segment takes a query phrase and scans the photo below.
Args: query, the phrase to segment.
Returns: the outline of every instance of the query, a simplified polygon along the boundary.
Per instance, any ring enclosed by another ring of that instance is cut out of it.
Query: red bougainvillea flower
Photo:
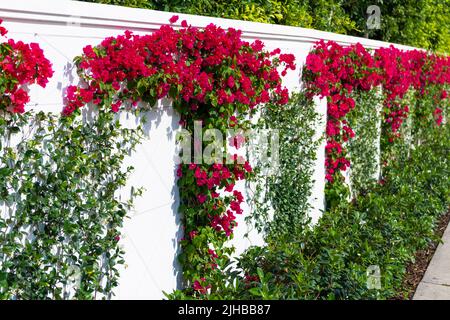
[[[203,276],[200,280],[195,280],[193,284],[193,289],[201,294],[206,294],[208,289],[210,289],[212,285],[206,284],[206,280]]]
[[[207,196],[202,194],[198,194],[200,195],[197,195],[197,198],[200,204],[202,204],[207,200]]]
[[[1,36],[5,36],[6,35],[8,31],[2,26],[0,26],[0,34]],[[4,22],[2,21],[4,20],[0,19],[0,24]]]
[[[28,44],[11,39],[1,43],[0,58],[0,72],[2,76],[2,84],[0,90],[0,110],[13,113],[21,113],[25,112],[25,105],[30,99],[26,88],[34,84],[45,87],[49,79],[53,74],[52,66],[49,60],[45,58],[43,51],[38,44],[34,43]],[[0,35],[5,36],[7,31],[4,27],[0,26]]]
[[[179,18],[179,16],[177,15],[173,15],[169,20],[170,23],[172,24],[177,22]]]
[[[391,128],[392,135],[387,140],[392,141],[399,136],[398,130],[409,114],[409,108],[400,102],[411,87],[421,94],[426,94],[425,86],[440,88],[450,83],[450,58],[440,56],[417,50],[403,51],[391,46],[387,48],[376,49],[372,54],[360,44],[344,47],[332,41],[319,41],[307,57],[303,77],[308,97],[317,95],[328,99],[326,132],[327,136],[326,155],[326,179],[332,183],[339,171],[344,170],[350,165],[343,144],[354,137],[355,133],[345,120],[348,113],[355,108],[355,102],[352,97],[352,92],[356,90],[365,91],[371,90],[380,85],[386,96],[384,103],[388,111],[384,112],[384,120]],[[442,121],[439,110],[435,109],[434,116],[439,125]],[[447,95],[444,90],[439,96],[440,100],[446,99]]]
[[[124,105],[135,105],[141,101],[153,105],[157,100],[167,96],[177,100],[181,97],[180,106],[175,105],[182,116],[180,123],[184,125],[192,112],[205,115],[217,113],[216,109],[224,110],[220,118],[225,122],[229,121],[231,125],[238,125],[238,118],[232,118],[237,110],[244,114],[253,110],[257,105],[271,101],[277,104],[285,104],[288,100],[288,91],[282,85],[280,76],[277,70],[277,66],[283,66],[284,70],[295,69],[294,56],[289,54],[272,55],[263,50],[264,46],[260,40],[250,43],[241,40],[241,31],[230,28],[226,30],[212,24],[207,26],[202,30],[187,25],[186,21],[178,31],[169,26],[163,26],[152,34],[142,36],[134,35],[128,31],[123,35],[107,38],[96,47],[86,46],[83,50],[83,54],[77,61],[81,76],[87,83],[80,88],[92,90],[94,104],[117,112],[117,105],[111,106],[109,98],[121,100]],[[67,98],[66,109],[62,112],[68,116],[81,107]],[[174,16],[170,21],[175,22],[178,17]],[[140,86],[136,85],[136,79],[140,79]],[[265,83],[260,82],[262,78],[266,79]]]
[[[244,277],[245,284],[246,283],[248,284],[253,283],[261,281],[260,280],[258,275],[251,275],[248,273],[246,273]]]
[[[195,238],[198,234],[198,232],[196,231],[190,231],[189,234],[189,236],[191,240]]]
[[[210,249],[208,249],[208,252],[210,256],[211,262],[212,260],[211,265],[210,263],[212,269],[216,269],[217,267],[216,259],[220,258],[219,257],[214,250]]]
[[[76,116],[85,104],[92,104],[101,112],[117,112],[123,109],[155,106],[158,100],[167,97],[173,101],[173,106],[180,116],[180,125],[189,130],[193,129],[194,121],[200,121],[204,127],[213,127],[225,131],[231,127],[242,129],[247,117],[255,114],[262,105],[269,102],[276,107],[288,103],[289,92],[282,84],[282,76],[289,70],[295,70],[295,60],[293,54],[282,54],[278,48],[269,53],[259,39],[251,43],[243,40],[241,31],[232,28],[224,29],[211,23],[202,29],[190,26],[183,20],[179,30],[166,25],[150,34],[139,36],[127,31],[122,35],[107,38],[95,47],[86,45],[81,56],[76,59],[78,73],[82,82],[78,87],[67,87],[65,105],[63,111],[64,116]],[[184,250],[194,252],[195,261],[187,261],[184,267],[196,269],[189,281],[195,290],[203,294],[212,286],[196,276],[200,270],[205,273],[218,272],[216,259],[223,259],[223,251],[208,251],[209,257],[203,257],[209,245],[203,237],[205,229],[214,239],[215,246],[226,241],[237,225],[236,215],[243,213],[242,204],[244,200],[242,193],[234,189],[237,181],[248,178],[253,171],[249,163],[238,157],[226,154],[221,163],[205,164],[190,163],[181,165],[176,169],[181,199],[180,211],[185,220],[188,237],[180,241]],[[240,147],[246,139],[238,135],[233,141],[236,148]],[[194,151],[203,148],[202,141],[193,140]],[[169,19],[172,24],[178,22],[178,15]],[[216,231],[211,235],[211,229]]]

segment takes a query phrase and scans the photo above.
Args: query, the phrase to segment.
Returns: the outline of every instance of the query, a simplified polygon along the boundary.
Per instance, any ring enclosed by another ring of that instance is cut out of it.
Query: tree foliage
[[[383,0],[351,0],[345,2],[343,8],[348,14],[351,20],[355,22],[358,30],[353,30],[351,34],[359,36],[364,32],[366,21],[366,10],[369,5],[378,5],[381,10],[381,30],[369,30],[368,34],[370,38],[409,45],[434,50],[432,51],[450,52],[450,0],[393,0],[389,1]]]
[[[369,36],[370,38],[414,46],[441,52],[450,52],[450,0],[389,0],[288,0],[81,0],[84,1],[118,5],[192,14],[285,25],[296,26],[358,36]],[[366,30],[367,17],[366,10],[369,5],[378,5],[381,10],[381,30]]]

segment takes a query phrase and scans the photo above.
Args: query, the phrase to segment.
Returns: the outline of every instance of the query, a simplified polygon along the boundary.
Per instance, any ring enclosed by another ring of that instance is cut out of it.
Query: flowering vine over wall
[[[227,129],[249,127],[249,118],[266,103],[274,108],[285,105],[289,98],[287,89],[282,86],[281,79],[289,69],[295,68],[293,55],[284,54],[278,49],[268,53],[261,41],[247,42],[242,40],[240,31],[232,29],[225,30],[212,24],[202,29],[195,28],[182,21],[180,30],[166,25],[151,34],[140,36],[127,31],[122,35],[107,38],[98,45],[84,47],[82,55],[75,59],[82,84],[68,87],[61,120],[41,113],[37,117],[37,135],[30,141],[24,141],[16,155],[9,146],[1,156],[3,166],[0,171],[2,192],[25,208],[13,213],[35,227],[34,234],[39,241],[20,247],[24,235],[18,224],[12,233],[3,233],[2,255],[14,256],[0,267],[0,295],[9,298],[68,298],[61,286],[74,276],[73,266],[79,266],[80,284],[75,297],[83,299],[97,298],[97,294],[108,297],[118,281],[118,272],[114,265],[122,260],[122,253],[118,245],[123,218],[133,202],[123,203],[114,199],[114,192],[124,184],[131,168],[121,169],[122,161],[140,140],[140,130],[121,129],[118,123],[111,125],[114,112],[152,108],[158,99],[169,97],[181,117],[180,124],[189,131],[193,131],[195,121],[200,121],[204,128]],[[350,165],[344,144],[356,134],[347,121],[347,114],[356,107],[352,91],[369,91],[380,85],[385,95],[383,113],[385,134],[392,140],[399,135],[399,128],[410,111],[402,99],[411,87],[419,96],[433,97],[434,110],[420,110],[430,115],[439,126],[443,122],[443,111],[438,105],[449,96],[445,88],[450,84],[450,59],[416,50],[406,52],[390,47],[369,52],[359,44],[343,47],[335,43],[320,41],[308,56],[303,76],[308,96],[320,95],[328,99],[326,178],[331,182],[341,178],[338,173]],[[210,164],[192,162],[179,165],[177,171],[181,201],[179,209],[183,219],[184,237],[181,241],[182,251],[180,256],[189,297],[205,297],[230,290],[236,279],[252,294],[269,297],[257,290],[267,287],[268,278],[253,268],[244,269],[244,278],[229,268],[232,247],[226,245],[237,225],[235,217],[243,212],[244,197],[237,187],[238,182],[252,177],[253,169],[249,163],[235,154],[228,154],[220,161]],[[51,65],[37,44],[26,44],[9,39],[0,46],[1,93],[0,110],[8,113],[12,120],[0,117],[0,128],[6,136],[12,127],[21,128],[29,125],[28,117],[21,117],[29,98],[26,86],[37,84],[44,87],[53,73]],[[77,116],[86,104],[93,104],[101,114],[93,124],[84,124]],[[34,171],[48,184],[35,184]],[[286,276],[283,269],[280,285],[285,292]],[[58,256],[59,247],[67,252],[65,260]],[[276,259],[275,268],[268,264],[270,272],[280,266],[280,260]],[[90,226],[79,233],[80,222]],[[7,30],[0,26],[0,35],[5,37]],[[89,212],[89,223],[83,216],[80,212]],[[238,148],[240,143],[233,139],[229,143]],[[169,21],[174,24],[179,17],[173,16]],[[76,246],[68,246],[61,239]]]
[[[67,90],[67,102],[62,113],[67,116],[79,113],[80,108],[89,103],[95,105],[100,111],[113,112],[138,108],[153,107],[157,100],[166,97],[172,98],[174,109],[181,115],[180,125],[193,133],[194,121],[201,121],[204,128],[214,128],[224,132],[230,128],[244,128],[249,124],[248,119],[262,104],[270,102],[277,107],[288,103],[288,90],[282,86],[281,77],[290,69],[295,70],[294,55],[282,54],[279,49],[269,52],[265,50],[262,42],[257,40],[252,43],[241,40],[241,31],[230,28],[226,30],[211,24],[202,29],[189,26],[186,21],[182,21],[180,30],[166,25],[151,34],[140,36],[127,31],[122,35],[107,38],[95,47],[88,46],[83,49],[83,55],[75,59],[80,77],[84,83],[78,86],[70,86]],[[183,218],[185,237],[181,240],[182,252],[180,258],[186,283],[195,295],[203,295],[208,290],[216,290],[224,284],[222,273],[228,263],[228,257],[234,249],[223,245],[231,237],[236,226],[236,215],[242,213],[241,205],[244,200],[242,193],[235,188],[237,181],[247,179],[252,173],[251,164],[234,154],[228,154],[211,165],[193,162],[179,165],[177,172],[181,201],[179,210]],[[169,22],[175,23],[179,18],[175,15]],[[278,67],[283,68],[280,75]]]
[[[421,95],[431,94],[437,90],[440,94],[435,94],[436,101],[446,99],[448,95],[443,86],[450,84],[450,58],[440,56],[417,50],[403,51],[391,46],[387,48],[380,48],[371,53],[358,43],[347,47],[342,46],[333,41],[325,42],[323,40],[318,42],[307,57],[303,78],[309,97],[316,95],[328,98],[326,131],[327,139],[325,164],[326,168],[326,179],[331,183],[337,178],[342,178],[338,171],[345,171],[350,165],[345,149],[342,144],[355,136],[345,117],[355,106],[355,102],[351,95],[354,90],[369,91],[380,85],[385,95],[383,115],[386,123],[391,127],[390,141],[399,135],[398,130],[403,121],[408,115],[409,109],[407,105],[402,105],[401,100],[409,89],[415,89]],[[434,111],[438,125],[442,122],[442,110],[438,106]]]

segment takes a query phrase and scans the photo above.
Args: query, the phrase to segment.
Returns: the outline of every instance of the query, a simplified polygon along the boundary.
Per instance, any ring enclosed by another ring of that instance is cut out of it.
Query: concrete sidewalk
[[[444,233],[442,240],[444,241],[438,247],[429,265],[423,278],[419,284],[412,300],[450,300],[450,224]]]

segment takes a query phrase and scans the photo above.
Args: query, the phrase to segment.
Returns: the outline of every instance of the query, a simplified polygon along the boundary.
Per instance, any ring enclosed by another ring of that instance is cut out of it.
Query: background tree
[[[366,31],[366,10],[369,5],[378,5],[381,10],[381,29],[377,30],[368,30],[369,37],[375,39],[392,42],[405,44],[417,47],[443,52],[450,52],[450,0],[392,0],[388,1],[384,0],[351,0],[343,2],[343,9],[356,24],[356,28],[351,30],[350,34],[360,36]]]
[[[444,53],[450,52],[450,0],[328,0],[166,0],[81,0],[84,1],[111,4],[191,14],[226,18],[303,27],[338,33],[365,36],[367,31],[369,38],[409,45]],[[366,30],[366,10],[369,5],[378,5],[381,10],[381,30]]]

